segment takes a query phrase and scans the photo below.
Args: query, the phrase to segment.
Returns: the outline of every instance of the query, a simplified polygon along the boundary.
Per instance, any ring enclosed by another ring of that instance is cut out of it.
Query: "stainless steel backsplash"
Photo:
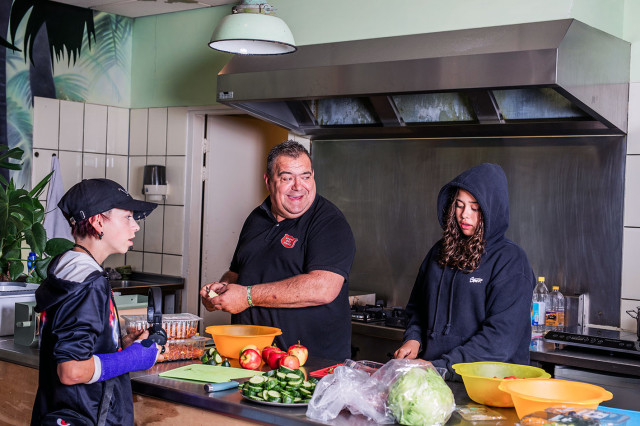
[[[374,292],[390,306],[404,306],[408,300],[418,269],[428,250],[442,236],[436,213],[436,197],[441,187],[461,172],[482,162],[492,162],[503,166],[509,182],[510,208],[510,226],[506,236],[525,249],[536,275],[545,276],[549,287],[559,285],[562,292],[568,295],[589,293],[590,302],[589,323],[618,326],[620,314],[624,174],[626,141],[624,136],[588,136],[580,137],[360,140],[317,140],[312,142],[312,153],[318,192],[333,202],[343,211],[355,235],[357,251],[350,278],[350,288]]]

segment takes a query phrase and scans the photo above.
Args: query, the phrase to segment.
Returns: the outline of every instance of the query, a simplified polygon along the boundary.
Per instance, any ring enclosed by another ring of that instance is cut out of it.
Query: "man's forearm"
[[[340,292],[345,279],[338,274],[327,271],[312,271],[305,274],[301,274],[287,279],[276,282],[252,285],[251,294],[252,302],[256,306],[279,308],[295,308],[322,305],[332,302]]]

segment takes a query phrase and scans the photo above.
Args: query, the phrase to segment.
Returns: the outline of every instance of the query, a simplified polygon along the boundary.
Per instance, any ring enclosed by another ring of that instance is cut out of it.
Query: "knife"
[[[235,381],[227,381],[229,382],[215,383],[209,383],[204,385],[204,387],[205,391],[209,393],[226,390],[231,389],[232,389],[239,386],[239,382]]]

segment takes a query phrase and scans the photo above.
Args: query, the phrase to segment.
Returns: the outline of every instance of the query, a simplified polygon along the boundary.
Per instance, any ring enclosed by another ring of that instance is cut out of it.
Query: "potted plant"
[[[74,242],[61,238],[47,240],[45,228],[42,223],[45,215],[44,207],[38,199],[51,176],[51,172],[29,191],[23,188],[17,188],[12,178],[8,181],[0,174],[0,281],[24,281],[32,283],[40,283],[46,276],[47,267],[54,256],[72,247]],[[13,162],[22,160],[24,152],[20,147],[10,149],[4,145],[0,145],[0,167],[11,170],[19,170],[22,166],[22,162]],[[37,256],[33,268],[24,269],[27,260],[22,258],[22,249],[26,246]]]

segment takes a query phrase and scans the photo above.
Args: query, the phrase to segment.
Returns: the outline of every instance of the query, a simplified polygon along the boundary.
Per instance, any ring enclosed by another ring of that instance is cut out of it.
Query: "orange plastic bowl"
[[[529,379],[525,380],[505,380],[499,385],[500,389],[510,394],[513,400],[518,417],[522,418],[528,414],[554,406],[575,406],[596,409],[601,402],[612,399],[612,393],[599,386],[581,382],[553,379]]]
[[[261,352],[263,348],[272,344],[275,337],[282,334],[281,329],[273,327],[250,325],[218,325],[205,327],[206,332],[212,336],[215,345],[218,352],[224,357],[235,359],[239,357],[240,350],[247,345],[251,344],[256,345]]]
[[[543,369],[526,365],[497,362],[475,362],[471,363],[459,363],[452,366],[455,372],[462,377],[469,398],[480,404],[501,407],[513,407],[514,405],[510,394],[499,389],[498,386],[505,381],[511,381],[515,379],[504,379],[504,377],[514,376],[520,378],[549,378],[550,374],[546,373]]]

